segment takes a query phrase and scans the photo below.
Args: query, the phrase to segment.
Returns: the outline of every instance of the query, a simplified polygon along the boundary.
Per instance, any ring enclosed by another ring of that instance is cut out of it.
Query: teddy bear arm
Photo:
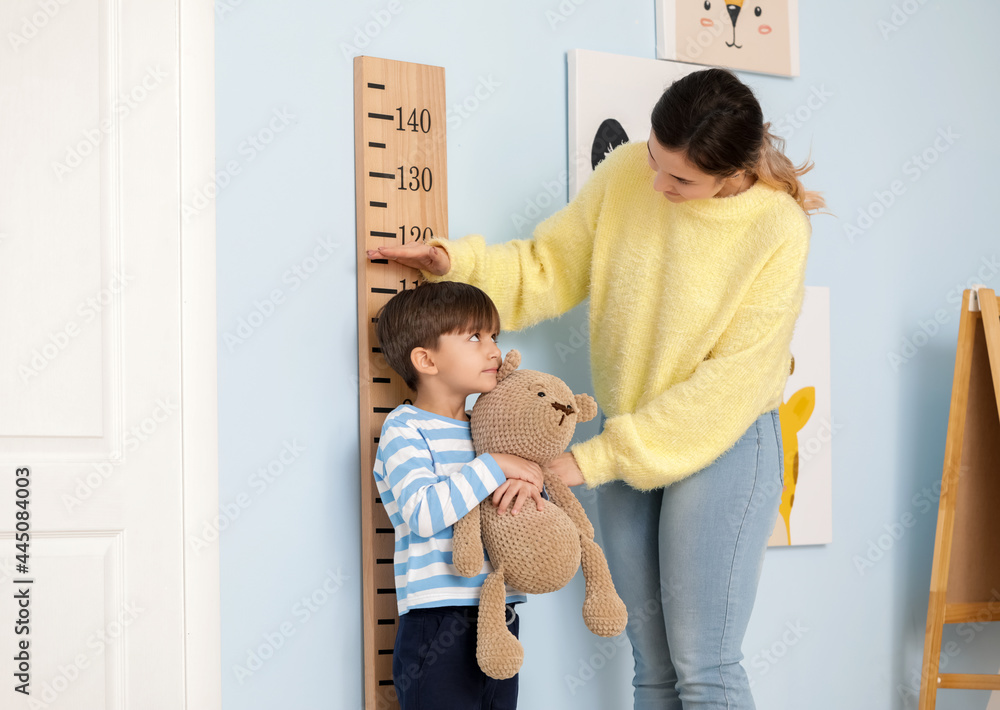
[[[475,576],[481,571],[483,564],[483,548],[480,507],[477,505],[454,524],[452,544],[453,550],[453,565],[461,576],[468,578]]]
[[[543,466],[543,477],[551,502],[561,508],[571,519],[584,538],[594,540],[594,529],[582,506],[579,501],[567,485],[555,474]]]

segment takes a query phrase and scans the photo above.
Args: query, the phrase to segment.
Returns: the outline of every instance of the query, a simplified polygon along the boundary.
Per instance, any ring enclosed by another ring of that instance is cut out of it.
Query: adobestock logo
[[[23,17],[17,32],[8,32],[8,40],[12,49],[16,52],[38,36],[42,28],[48,25],[60,11],[62,7],[68,4],[70,0],[41,0],[37,3],[39,9],[30,15]]]

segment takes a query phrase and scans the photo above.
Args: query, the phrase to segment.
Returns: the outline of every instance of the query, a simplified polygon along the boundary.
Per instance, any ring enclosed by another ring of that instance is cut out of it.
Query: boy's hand
[[[507,479],[518,479],[532,484],[540,491],[544,484],[544,479],[541,466],[534,462],[511,454],[491,454],[504,473]]]
[[[498,514],[503,515],[513,500],[512,514],[516,515],[527,500],[534,498],[536,502],[536,506],[539,511],[543,510],[544,505],[540,490],[533,484],[517,479],[510,479],[493,491],[492,503],[499,507]]]

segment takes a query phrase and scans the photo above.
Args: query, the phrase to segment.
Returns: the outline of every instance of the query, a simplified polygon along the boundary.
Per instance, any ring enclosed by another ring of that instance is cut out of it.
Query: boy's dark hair
[[[500,320],[496,306],[487,294],[477,287],[465,283],[444,281],[440,282],[424,282],[412,289],[406,289],[393,296],[377,313],[376,335],[383,355],[391,368],[401,375],[410,390],[417,391],[418,374],[413,366],[410,356],[414,347],[437,348],[440,335],[481,330],[490,334],[500,332]]]

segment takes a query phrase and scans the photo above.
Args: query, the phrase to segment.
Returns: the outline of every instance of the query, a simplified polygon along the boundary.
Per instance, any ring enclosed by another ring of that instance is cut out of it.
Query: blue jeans
[[[618,479],[596,489],[599,526],[613,581],[630,614],[626,632],[634,650],[634,710],[752,710],[755,706],[743,666],[742,643],[754,602],[768,540],[776,523],[784,480],[783,454],[778,409],[761,414],[729,451],[705,468],[664,488],[641,492]]]

